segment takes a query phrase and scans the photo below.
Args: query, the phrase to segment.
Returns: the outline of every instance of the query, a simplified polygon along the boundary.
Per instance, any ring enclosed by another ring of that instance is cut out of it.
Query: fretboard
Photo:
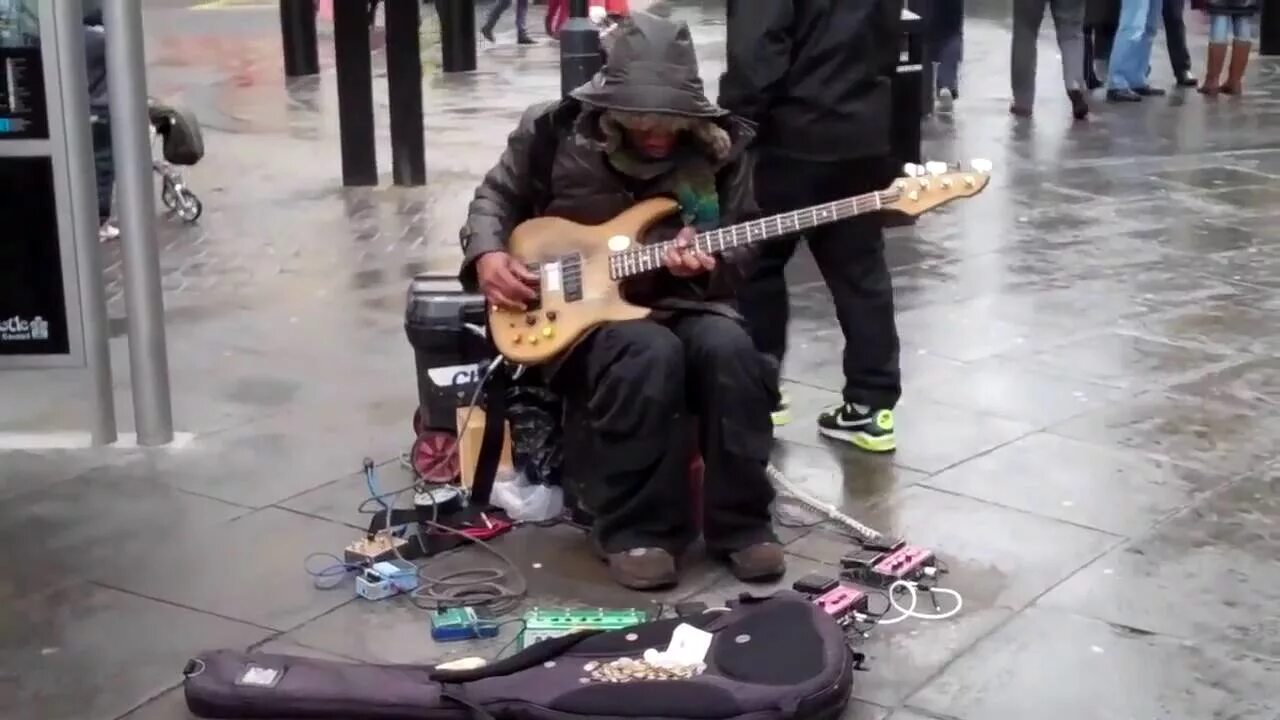
[[[873,192],[804,209],[775,215],[699,234],[695,237],[693,248],[704,253],[714,254],[851,218],[858,215],[877,211],[899,199],[896,189]],[[625,279],[664,267],[663,257],[667,250],[675,245],[675,240],[645,245],[636,245],[611,255],[611,277],[615,280]]]

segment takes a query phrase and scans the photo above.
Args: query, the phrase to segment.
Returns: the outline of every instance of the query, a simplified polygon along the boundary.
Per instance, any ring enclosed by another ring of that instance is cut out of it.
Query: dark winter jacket
[[[85,6],[84,23],[85,50],[90,112],[94,115],[104,119],[108,114],[108,87],[106,57],[106,37],[103,25],[101,8],[95,2],[87,2]]]
[[[728,141],[716,175],[722,226],[745,220],[757,214],[752,181],[753,165],[747,148],[754,136],[751,126],[709,103],[702,94],[686,26],[656,42],[652,33],[639,37],[652,16],[638,12],[616,31],[609,62],[595,80],[574,92],[570,99],[532,106],[523,115],[497,165],[487,173],[476,192],[459,237],[465,257],[460,276],[467,288],[477,285],[475,262],[483,254],[504,249],[514,228],[525,220],[547,215],[590,225],[603,223],[644,199],[659,194],[612,168],[602,147],[601,114],[610,108],[688,117],[714,124]],[[713,274],[684,280],[662,269],[630,280],[624,286],[624,294],[634,303],[662,309],[707,309],[726,312],[748,257],[742,253],[721,260]],[[680,228],[678,216],[663,227],[655,228],[642,242],[670,239]],[[635,51],[657,59],[647,62],[635,58]],[[672,50],[671,43],[684,44],[688,50]]]
[[[847,159],[887,154],[890,148],[891,84],[898,62],[902,38],[900,30],[901,0],[729,0],[727,68],[720,85],[719,104],[758,125],[761,148],[784,155],[817,160]]]
[[[1208,0],[1206,7],[1207,12],[1211,15],[1253,15],[1257,13],[1259,9],[1259,5],[1258,0]]]

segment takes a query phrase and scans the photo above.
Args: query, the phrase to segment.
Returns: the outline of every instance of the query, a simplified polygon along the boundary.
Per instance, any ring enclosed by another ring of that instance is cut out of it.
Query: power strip
[[[370,565],[380,561],[396,559],[398,551],[402,551],[407,544],[406,540],[391,535],[385,532],[380,532],[372,537],[365,537],[351,543],[344,549],[344,562],[351,564],[359,564]]]

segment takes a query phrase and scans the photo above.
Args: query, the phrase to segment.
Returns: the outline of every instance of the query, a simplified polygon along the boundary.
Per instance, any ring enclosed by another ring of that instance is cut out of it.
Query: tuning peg
[[[906,163],[903,167],[903,174],[908,177],[918,177],[923,173],[923,169],[921,166],[914,163]]]
[[[930,175],[937,176],[945,174],[949,168],[947,163],[939,161],[930,161],[925,164],[925,168]]]
[[[973,159],[970,164],[971,168],[976,172],[983,174],[989,174],[993,168],[993,164],[990,160],[982,159]]]

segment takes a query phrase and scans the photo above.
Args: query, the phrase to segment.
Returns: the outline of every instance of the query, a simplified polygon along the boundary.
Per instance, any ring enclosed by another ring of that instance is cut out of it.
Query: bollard
[[[570,18],[560,31],[561,59],[561,80],[562,94],[567,96],[570,91],[590,81],[601,68],[602,60],[599,30],[588,18],[588,0],[570,0],[569,5]]]
[[[393,182],[399,186],[420,186],[426,183],[422,74],[419,33],[420,21],[419,0],[385,0],[387,74],[389,94]]]
[[[477,67],[477,54],[476,37],[477,33],[474,0],[435,0],[441,31],[442,59],[443,71],[447,73],[475,71]]]
[[[368,6],[366,2],[349,0],[334,3],[334,29],[343,184],[347,186],[374,186],[378,184],[373,103],[372,68]]]
[[[319,71],[319,65],[316,24],[316,8],[313,0],[280,0],[280,12],[285,75],[289,78],[302,76],[317,75]]]

